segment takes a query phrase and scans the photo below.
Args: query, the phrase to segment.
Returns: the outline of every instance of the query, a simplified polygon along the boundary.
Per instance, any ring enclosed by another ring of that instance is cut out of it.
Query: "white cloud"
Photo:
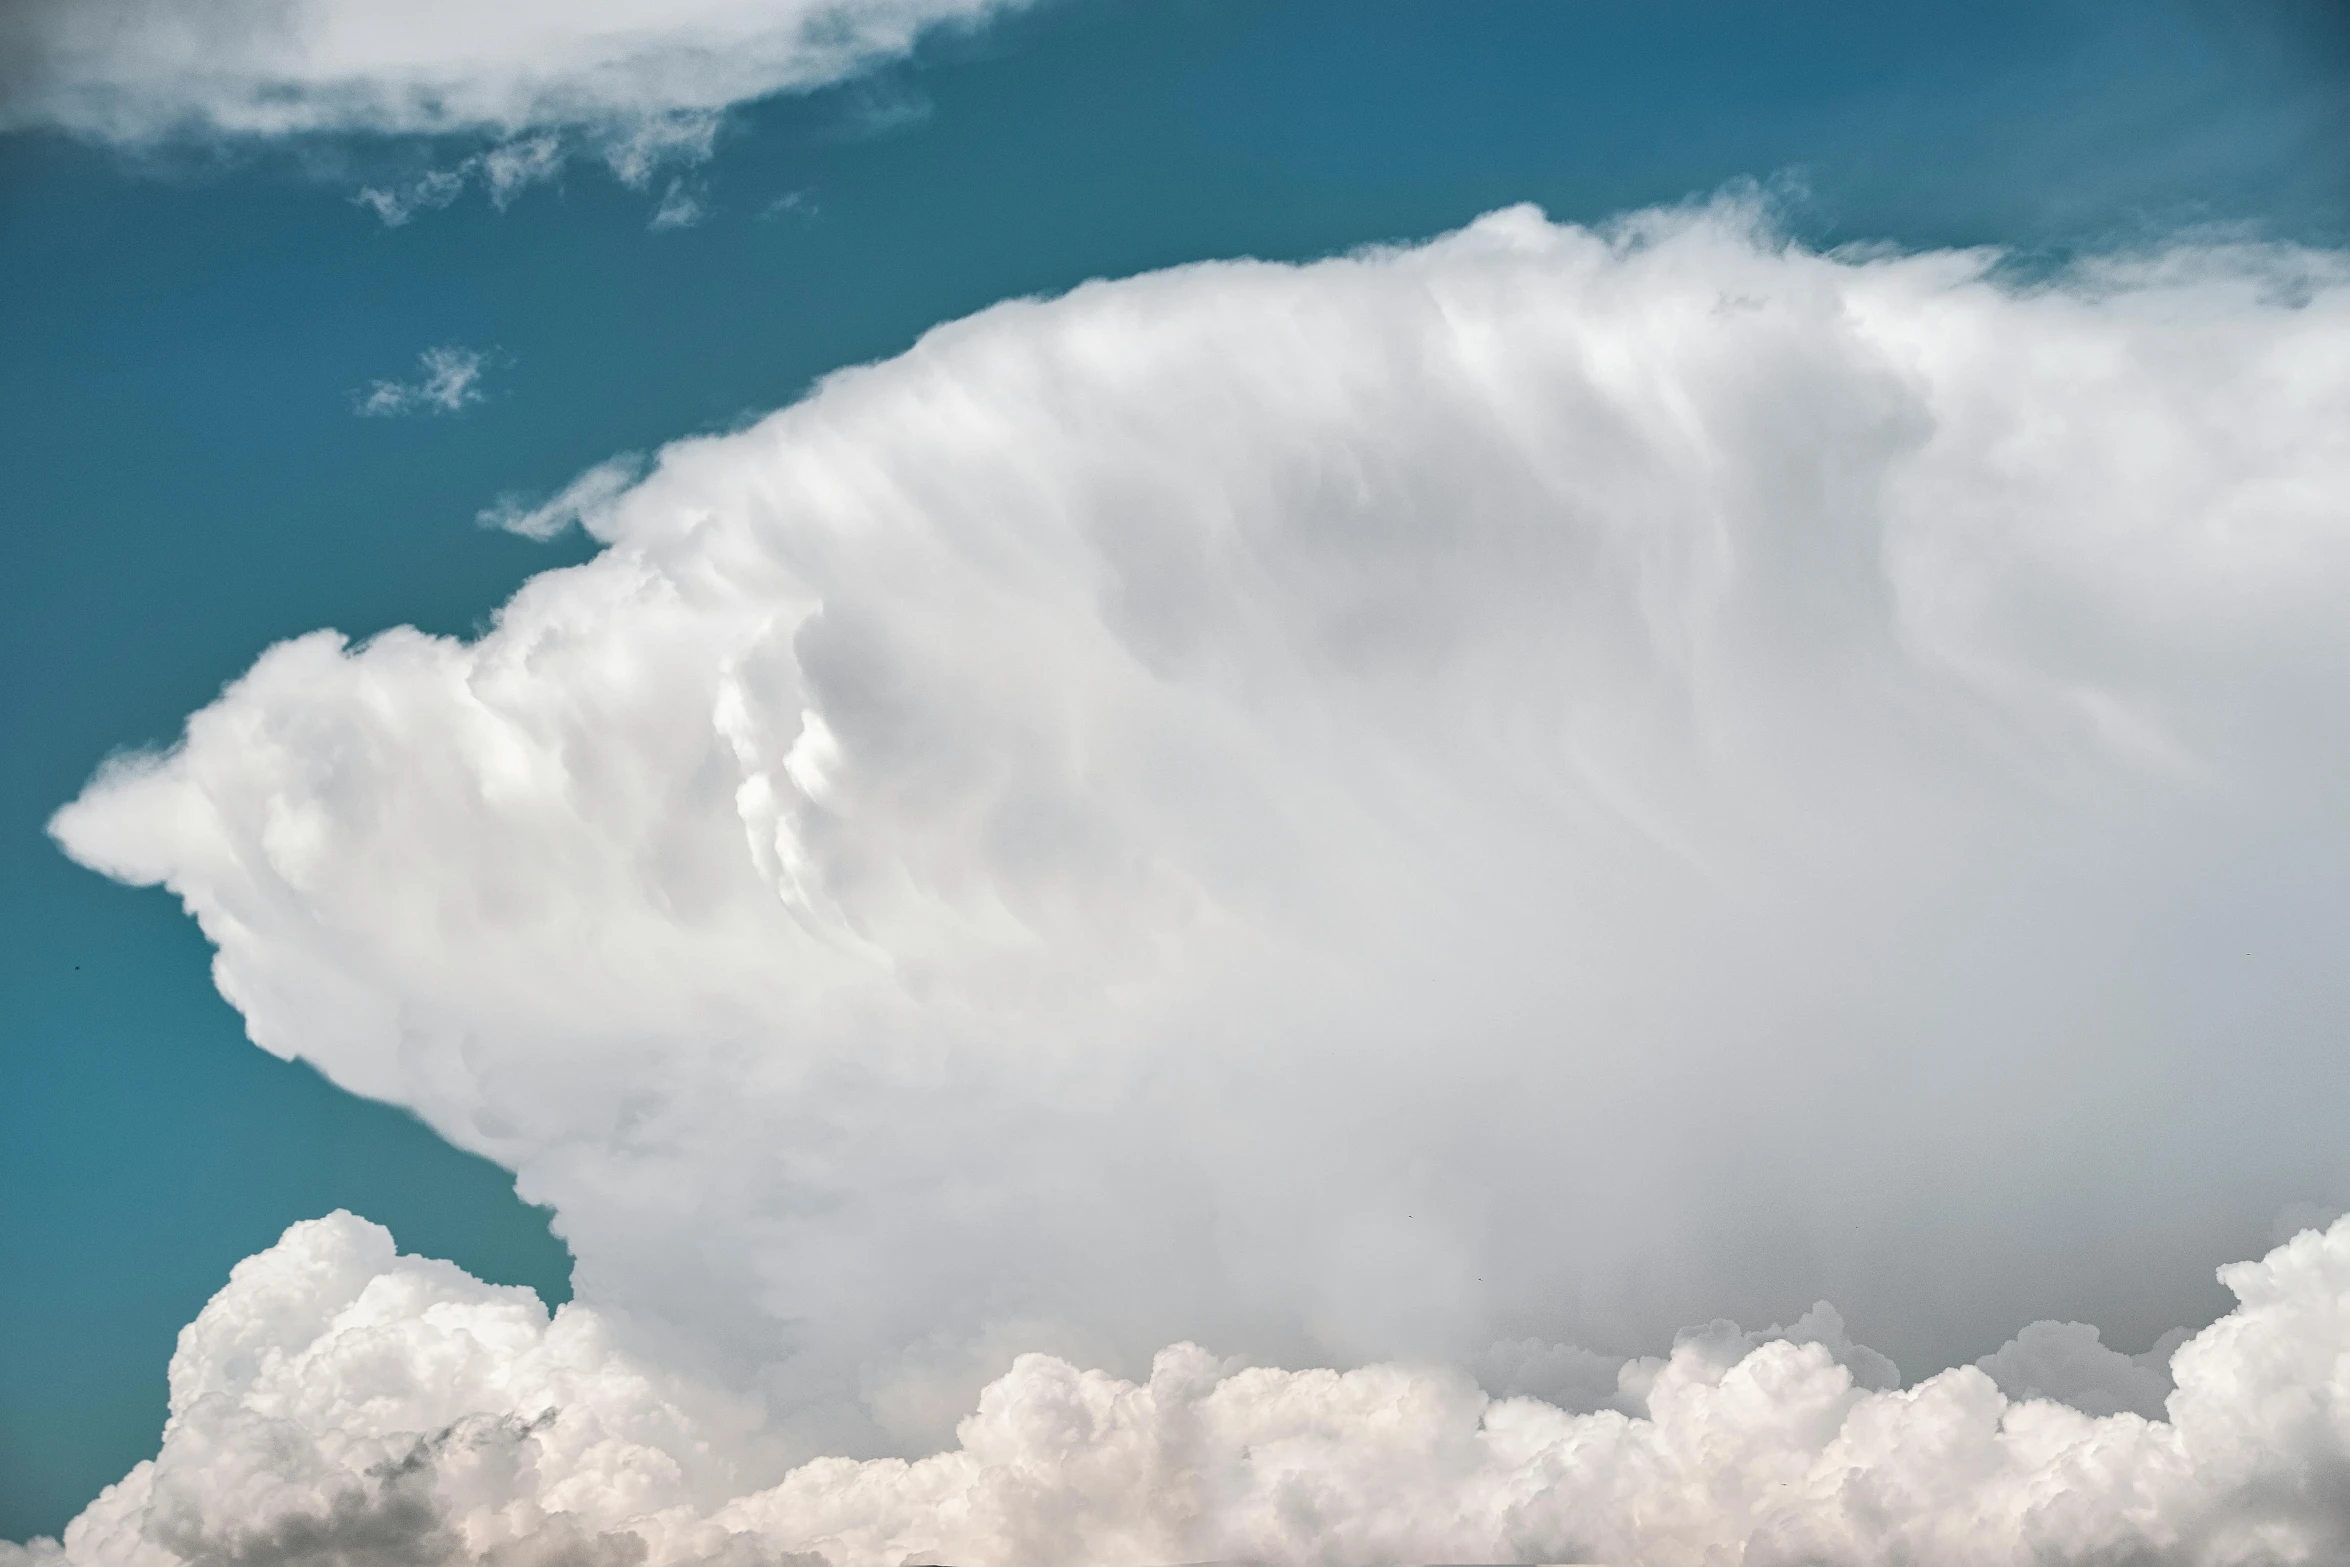
[[[690,141],[705,152],[714,117],[731,106],[782,91],[817,87],[904,52],[927,26],[977,20],[1003,7],[1004,0],[633,0],[477,4],[462,0],[412,0],[392,10],[361,0],[217,0],[194,7],[172,0],[37,0],[11,18],[14,67],[0,110],[0,128],[43,124],[102,141],[135,144],[190,134],[259,137],[321,133],[474,134],[512,141],[555,129],[582,132],[623,169]]]
[[[254,1038],[507,1163],[574,1246],[581,1321],[725,1438],[729,1477],[675,1479],[699,1508],[819,1453],[929,1452],[1022,1350],[1140,1377],[1156,1347],[1188,1338],[1269,1364],[1452,1363],[1595,1408],[1682,1385],[1636,1356],[1713,1313],[1795,1323],[1801,1352],[1707,1328],[1675,1352],[1754,1368],[1687,1396],[1725,1468],[1718,1512],[1667,1513],[1651,1556],[1746,1529],[1752,1563],[1844,1551],[1846,1442],[1890,1444],[1873,1491],[1925,1560],[1971,1560],[1962,1517],[2070,1552],[2264,1495],[2274,1453],[2333,1454],[2332,1415],[2232,1402],[2216,1368],[2174,1432],[2002,1404],[1993,1375],[2131,1408],[2151,1386],[2110,1363],[2200,1310],[2220,1212],[2257,1236],[2283,1197],[2333,1189],[2350,851],[2337,782],[2349,760],[2349,285],[2333,257],[2208,249],[2009,287],[1980,255],[1817,257],[1720,208],[1590,233],[1512,210],[1432,245],[1302,266],[1208,265],[997,307],[740,433],[676,444],[635,488],[618,469],[498,522],[539,534],[580,519],[608,548],[525,586],[482,640],[317,634],[273,648],[164,755],[108,768],[53,826],[83,863],[184,897]],[[1251,1522],[1180,1559],[1291,1550],[1277,1528],[1327,1528],[1318,1559],[1491,1554],[1505,1525],[1614,1552],[1621,1496],[1685,1493],[1699,1447],[1534,1412],[1491,1439],[1467,1383],[1396,1371],[1348,1382],[1221,1379],[1176,1359],[1241,1458],[1146,1494]],[[881,1523],[1001,1462],[1068,1504],[1037,1538],[1117,1551],[1128,1448],[1034,1464],[984,1416],[942,1467],[803,1470],[870,1488],[868,1501],[786,1500],[787,1536],[926,1550]],[[1112,1385],[1029,1360],[991,1395],[1005,1420],[1128,1408]],[[2053,1316],[2100,1323],[2123,1350],[2057,1325],[1910,1395],[1854,1395],[1842,1379],[1953,1364]],[[1397,1500],[1362,1535],[1312,1501],[1328,1464]],[[1416,1412],[1386,1448],[1333,1409],[1390,1397]],[[917,1512],[991,1540],[1006,1490]],[[2223,1522],[2160,1546],[2180,1560],[2230,1560]],[[2342,1328],[2313,1305],[2298,1356]],[[2335,1269],[2341,1237],[2287,1255]],[[408,1450],[354,1445],[354,1474]],[[1936,1499],[1979,1482],[1990,1512]]]
[[[365,416],[390,416],[415,412],[454,413],[485,399],[479,384],[492,359],[483,352],[453,345],[430,348],[419,356],[419,373],[409,381],[377,380],[354,398],[355,410]]]
[[[573,1303],[548,1316],[529,1292],[481,1285],[447,1264],[397,1256],[385,1231],[343,1213],[293,1227],[276,1247],[246,1261],[179,1341],[162,1452],[92,1504],[56,1547],[0,1548],[0,1567],[166,1567],[179,1563],[681,1563],[794,1561],[856,1567],[945,1560],[995,1567],[1232,1560],[1276,1562],[1600,1561],[1644,1567],[1719,1563],[1975,1567],[1982,1562],[2236,1564],[2335,1561],[2350,1548],[2350,1222],[2223,1271],[2240,1305],[2177,1352],[2178,1388],[2154,1420],[2010,1398],[1976,1368],[1947,1371],[1906,1391],[1863,1388],[1825,1344],[1715,1332],[1692,1335],[1646,1371],[1632,1408],[1576,1416],[1531,1399],[1494,1400],[1458,1373],[1389,1364],[1341,1372],[1244,1369],[1188,1344],[1162,1351],[1141,1383],[1030,1355],[985,1390],[947,1450],[916,1462],[822,1459],[784,1473],[744,1400],[637,1360],[593,1308]]]
[[[508,494],[477,515],[478,524],[541,541],[551,539],[576,525],[593,530],[643,476],[647,465],[636,454],[625,454],[587,469],[551,498],[534,506],[524,496]]]

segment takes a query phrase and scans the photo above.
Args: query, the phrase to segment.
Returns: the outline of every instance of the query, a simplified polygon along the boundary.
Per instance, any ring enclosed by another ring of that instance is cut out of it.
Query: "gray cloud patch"
[[[159,1531],[157,1542],[185,1559],[193,1567],[450,1567],[462,1557],[458,1539],[445,1525],[444,1512],[430,1493],[429,1477],[418,1470],[387,1477],[378,1487],[340,1491],[322,1514],[294,1513],[223,1539],[191,1532]]]
[[[2187,1329],[2174,1329],[2146,1353],[2129,1356],[2103,1345],[2098,1328],[2078,1322],[2041,1321],[2028,1326],[1999,1351],[1976,1362],[2011,1399],[2054,1399],[2090,1414],[2105,1415],[2126,1411],[2152,1419],[2164,1418],[2166,1401],[2174,1386],[2168,1368],[2172,1354],[2190,1335]]]
[[[478,1457],[484,1448],[519,1449],[559,1417],[550,1410],[530,1420],[515,1416],[473,1417],[415,1442],[403,1456],[373,1466],[357,1479],[334,1490],[321,1509],[288,1511],[263,1521],[159,1517],[146,1530],[153,1542],[193,1567],[640,1567],[648,1555],[645,1540],[632,1532],[587,1530],[575,1518],[559,1515],[480,1552],[469,1549],[440,1488],[440,1468],[452,1453]]]

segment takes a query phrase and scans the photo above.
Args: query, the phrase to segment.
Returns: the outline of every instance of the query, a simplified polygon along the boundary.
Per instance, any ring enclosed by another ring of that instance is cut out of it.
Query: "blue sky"
[[[404,1248],[567,1299],[569,1257],[498,1166],[445,1145],[404,1110],[358,1099],[253,1048],[209,979],[207,944],[162,891],[129,891],[68,862],[43,829],[112,751],[162,742],[272,642],[322,626],[469,633],[529,574],[591,552],[577,534],[539,545],[475,523],[502,494],[541,496],[608,455],[737,425],[796,398],[825,372],[898,354],[929,327],[1004,299],[1211,257],[1302,259],[1434,235],[1516,201],[1577,222],[1760,181],[1790,231],[1814,245],[2004,246],[2026,267],[2209,227],[2333,248],[2350,241],[2350,48],[2338,10],[2315,4],[1124,4],[1070,0],[943,40],[846,84],[737,110],[691,179],[701,221],[651,231],[655,199],[583,166],[495,211],[477,192],[391,228],[350,198],[356,187],[445,159],[454,143],[368,137],[126,155],[37,129],[0,136],[0,471],[6,474],[7,761],[0,790],[6,1045],[0,1048],[0,1278],[0,1539],[53,1531],[155,1445],[173,1339],[240,1260],[296,1221],[344,1206],[391,1226]],[[441,344],[485,353],[480,400],[449,414],[359,417],[354,399]],[[2259,1236],[2267,1215],[2227,1214],[2213,1229]]]

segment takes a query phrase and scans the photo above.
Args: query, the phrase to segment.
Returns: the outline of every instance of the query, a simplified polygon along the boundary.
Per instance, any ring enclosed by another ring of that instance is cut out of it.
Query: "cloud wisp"
[[[501,212],[528,187],[557,179],[569,155],[562,136],[542,134],[505,142],[446,168],[433,168],[402,182],[364,187],[351,199],[374,212],[387,227],[401,227],[421,212],[446,208],[477,183],[484,189],[492,205]],[[699,161],[709,155],[707,136],[676,152],[680,161]],[[650,163],[634,183],[643,184],[650,176]]]
[[[363,417],[385,417],[414,413],[453,414],[486,400],[480,382],[496,358],[491,354],[453,344],[426,349],[419,357],[417,374],[409,380],[378,379],[353,397],[354,410]]]
[[[534,505],[521,494],[508,494],[476,515],[479,526],[513,533],[540,542],[552,539],[575,525],[592,532],[643,476],[647,466],[640,455],[626,454],[609,459],[583,472],[553,496]]]
[[[702,192],[682,177],[672,177],[647,225],[656,232],[692,227],[703,221],[707,214]]]
[[[1421,1559],[1814,1560],[2259,1560],[2334,1545],[2343,1449],[2339,1228],[2228,1275],[2244,1305],[2166,1365],[2156,1334],[2203,1321],[2219,1211],[2265,1215],[2336,1183],[2350,832],[2335,784],[2349,760],[2349,287],[2340,258],[2278,249],[2181,249],[2011,285],[1988,254],[1816,256],[1730,205],[1581,230],[1513,209],[1434,243],[1300,266],[1202,265],[985,311],[740,433],[686,442],[484,520],[539,537],[578,521],[606,548],[524,586],[481,639],[315,634],[273,648],[164,754],[110,765],[53,825],[77,860],[185,900],[254,1039],[509,1165],[574,1247],[579,1305],[549,1322],[344,1220],[297,1232],[233,1286],[183,1350],[187,1438],[71,1547],[94,1564],[190,1523],[368,1512],[431,1442],[436,1527],[483,1555],[528,1522],[678,1562],[752,1542],[834,1560]],[[448,1395],[352,1417],[321,1363],[314,1415],[240,1388],[356,1309],[391,1366],[459,1364]]]

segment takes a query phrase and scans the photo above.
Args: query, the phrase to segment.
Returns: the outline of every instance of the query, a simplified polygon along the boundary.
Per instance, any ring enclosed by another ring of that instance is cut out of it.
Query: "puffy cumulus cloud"
[[[1048,1567],[1218,1559],[1306,1563],[1595,1560],[1660,1567],[1717,1563],[1969,1567],[1987,1561],[2249,1564],[2339,1561],[2350,1540],[2350,1222],[2222,1272],[2241,1304],[2177,1352],[2178,1389],[2153,1419],[2012,1399],[1975,1367],[1947,1371],[1905,1391],[1862,1387],[1823,1343],[1700,1332],[1644,1372],[1633,1409],[1576,1415],[1532,1399],[1493,1399],[1460,1374],[1384,1363],[1345,1372],[1240,1368],[1188,1343],[1162,1351],[1139,1383],[1032,1354],[983,1391],[949,1450],[916,1461],[822,1458],[728,1496],[763,1468],[734,1401],[633,1360],[583,1304],[546,1314],[528,1293],[482,1285],[447,1265],[395,1256],[388,1233],[340,1213],[293,1228],[275,1248],[245,1262],[180,1341],[163,1446],[54,1541],[0,1550],[0,1567],[307,1563],[616,1567],[715,1562],[885,1567],[924,1560]]]
[[[740,102],[831,82],[907,49],[926,26],[981,18],[1009,0],[604,0],[582,5],[549,0],[483,6],[458,0],[411,0],[395,10],[352,0],[35,0],[8,10],[9,72],[0,79],[0,125],[48,125],[104,141],[142,143],[178,135],[276,136],[308,133],[483,134],[516,139],[557,127],[604,132],[617,160],[645,156],[665,140],[705,138],[711,117]]]
[[[1986,255],[1822,256],[1777,242],[1735,207],[1646,216],[1597,233],[1510,210],[1435,243],[1310,265],[1203,265],[991,309],[742,432],[672,445],[639,482],[611,467],[509,524],[534,534],[580,520],[606,548],[524,586],[480,639],[312,634],[271,649],[164,753],[111,764],[53,826],[79,861],[186,901],[255,1040],[509,1165],[574,1247],[579,1295],[626,1354],[738,1392],[782,1456],[929,1452],[1024,1351],[1139,1379],[1159,1346],[1188,1339],[1267,1364],[1446,1363],[1620,1419],[1625,1357],[1661,1352],[1688,1321],[1792,1322],[1812,1347],[1739,1362],[1825,1390],[1977,1359],[2035,1318],[2097,1323],[2122,1356],[2209,1316],[2212,1261],[2252,1250],[2281,1197],[2332,1189],[2345,1066],[2350,624],[2350,286],[2336,257],[2191,249],[2010,284]],[[1916,1406],[1996,1423],[1995,1382],[2142,1408],[2146,1392],[2070,1338],[2003,1351]],[[1726,1327],[1684,1342],[1683,1356],[1748,1353]]]

